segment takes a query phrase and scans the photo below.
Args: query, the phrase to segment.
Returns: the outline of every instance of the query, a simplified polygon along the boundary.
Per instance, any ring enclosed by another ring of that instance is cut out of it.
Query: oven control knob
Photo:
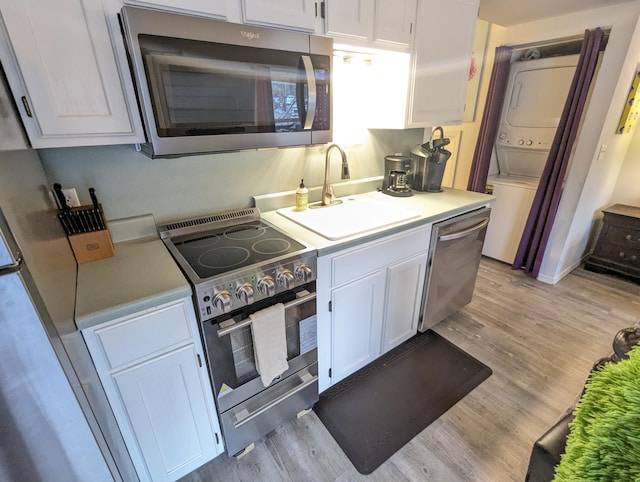
[[[291,288],[294,280],[294,276],[290,270],[284,268],[277,276],[277,284],[287,290]]]
[[[259,292],[264,295],[269,297],[275,295],[276,289],[274,279],[270,276],[265,276],[258,280],[257,287]]]
[[[224,290],[215,295],[213,299],[213,303],[214,307],[224,313],[228,313],[231,309],[231,296],[228,291]]]
[[[236,291],[236,297],[242,302],[246,304],[252,304],[254,301],[254,291],[252,286],[250,283],[246,283],[239,286]]]
[[[302,264],[296,268],[295,271],[295,277],[299,280],[306,283],[307,282],[312,278],[313,273],[311,268],[306,264]]]

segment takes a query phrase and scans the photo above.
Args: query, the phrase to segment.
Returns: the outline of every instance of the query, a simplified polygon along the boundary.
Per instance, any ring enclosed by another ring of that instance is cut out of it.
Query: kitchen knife
[[[91,231],[90,226],[87,220],[86,215],[86,211],[81,209],[82,210],[76,210],[75,213],[81,224],[83,233],[89,232]]]
[[[74,218],[73,217],[72,213],[68,210],[66,211],[62,211],[60,212],[64,219],[70,230],[72,235],[74,234],[78,234],[79,232]]]
[[[57,216],[60,221],[63,228],[67,236],[68,236],[74,233],[73,232],[70,225],[68,220],[64,212],[58,212]]]
[[[70,207],[66,204],[66,199],[62,191],[62,186],[58,183],[54,183],[53,188],[54,186],[54,191],[56,195],[61,209],[65,211],[69,211]]]
[[[59,204],[61,211],[58,216],[62,223],[66,233],[69,235],[76,234],[80,232],[76,223],[70,211],[70,207],[66,204],[66,199],[62,191],[62,186],[58,183],[54,183],[53,188]]]
[[[83,210],[84,215],[88,225],[91,232],[98,230],[95,219],[95,214],[93,208],[89,208],[91,209],[87,209]]]
[[[89,193],[92,201],[94,214],[95,214],[95,219],[99,230],[105,230],[105,225],[101,210],[95,193],[95,189],[92,187],[89,188]]]

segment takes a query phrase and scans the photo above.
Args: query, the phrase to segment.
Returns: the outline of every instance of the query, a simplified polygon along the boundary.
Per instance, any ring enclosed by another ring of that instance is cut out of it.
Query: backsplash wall
[[[108,219],[118,219],[150,213],[154,215],[157,224],[206,214],[252,206],[252,196],[295,189],[303,177],[309,187],[323,185],[326,145],[319,146],[256,150],[185,157],[174,159],[152,159],[136,151],[132,145],[111,146],[46,149],[37,151],[50,183],[59,182],[66,188],[76,187],[81,203],[90,203],[88,188],[94,187]],[[409,150],[423,140],[423,129],[371,130],[362,146],[341,146],[347,154],[352,180],[383,175],[385,155],[396,153],[408,154]],[[331,183],[340,182],[340,154],[334,151],[331,155]]]

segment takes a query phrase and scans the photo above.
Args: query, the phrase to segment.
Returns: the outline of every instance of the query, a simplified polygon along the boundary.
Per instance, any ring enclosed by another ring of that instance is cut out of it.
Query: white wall
[[[609,203],[630,141],[630,135],[614,135],[640,53],[640,38],[637,27],[640,10],[640,2],[629,2],[612,7],[605,7],[514,26],[507,29],[505,40],[506,45],[518,45],[584,34],[584,30],[598,27],[611,28],[611,33],[583,120],[583,124],[575,146],[574,155],[558,213],[538,279],[553,284],[579,265],[587,247],[594,219],[599,217],[599,210]],[[609,146],[604,159],[597,160],[600,145]]]
[[[492,70],[494,61],[496,47],[504,44],[506,28],[495,24],[490,24],[489,31],[482,70],[475,115],[473,122],[466,122],[459,126],[449,126],[444,128],[448,131],[460,131],[460,142],[458,150],[457,162],[455,168],[455,175],[453,183],[453,187],[459,189],[466,189],[478,135],[481,125]]]
[[[621,170],[611,196],[610,204],[618,203],[636,206],[640,206],[640,128],[636,127],[633,133],[627,135],[631,137],[629,148],[623,162]]]
[[[158,223],[252,206],[252,196],[295,189],[303,177],[308,187],[321,186],[324,178],[324,162],[326,146],[256,150],[185,157],[173,159],[152,159],[134,150],[133,145],[46,149],[38,151],[50,183],[59,182],[65,187],[76,187],[81,203],[90,203],[88,188],[94,187],[109,219],[119,219],[149,213],[153,214]],[[362,145],[344,146],[349,161],[351,180],[383,175],[385,155],[401,152],[408,155],[410,149],[422,140],[423,128],[403,131],[371,131]],[[332,154],[331,183],[340,181],[340,156],[335,150]]]

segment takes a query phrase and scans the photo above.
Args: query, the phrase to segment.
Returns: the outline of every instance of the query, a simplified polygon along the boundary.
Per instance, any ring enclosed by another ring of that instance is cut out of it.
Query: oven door
[[[256,369],[250,321],[248,316],[254,312],[277,303],[284,303],[287,347],[288,370],[273,381],[269,388],[279,383],[297,372],[317,362],[317,345],[315,283],[309,283],[298,288],[250,305],[224,316],[203,323],[203,332],[213,387],[219,412],[224,412],[261,392],[266,390]]]
[[[239,454],[252,443],[303,411],[312,407],[319,399],[317,360],[315,283],[309,283],[300,289],[288,291],[275,297],[255,303],[237,311],[223,321],[215,320],[204,322],[203,329],[211,376],[228,456]],[[253,312],[280,302],[285,304],[285,321],[289,369],[265,388],[255,368],[250,322],[247,317]]]

